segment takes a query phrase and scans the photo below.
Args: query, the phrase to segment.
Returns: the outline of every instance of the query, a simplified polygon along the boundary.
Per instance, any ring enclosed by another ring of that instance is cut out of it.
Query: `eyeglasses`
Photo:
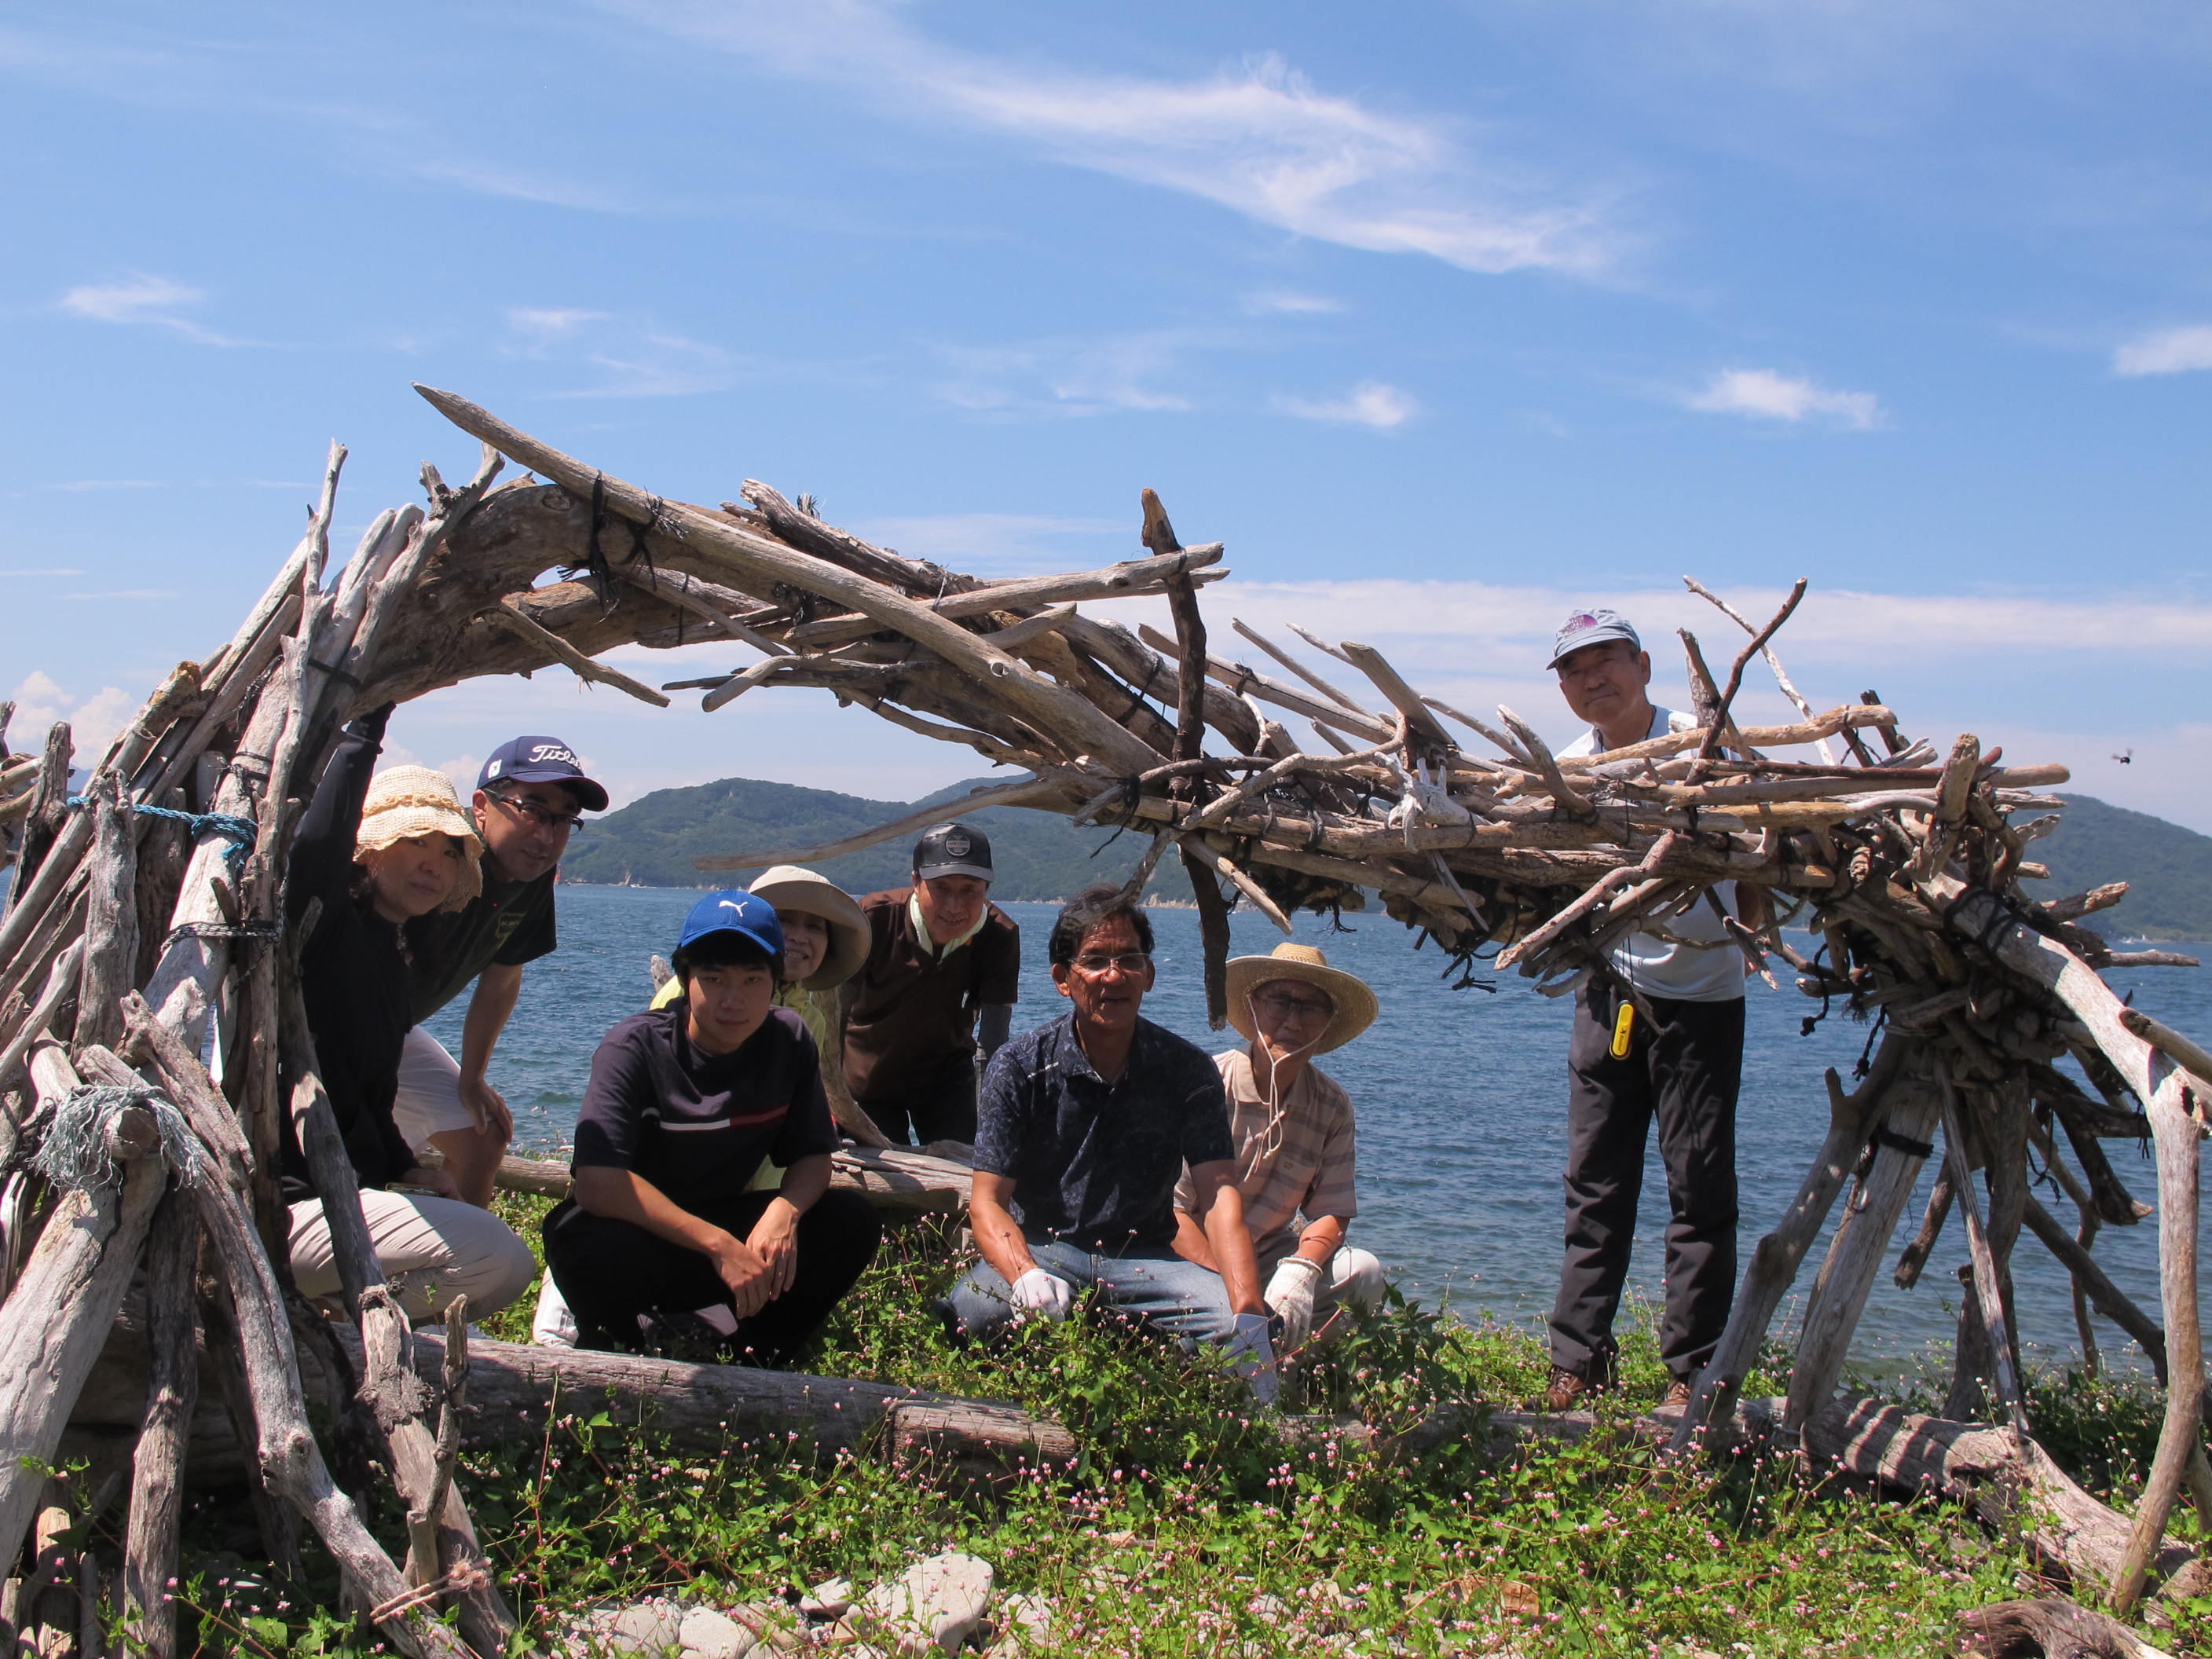
[[[526,798],[488,791],[491,799],[537,828],[551,830],[564,835],[574,830],[581,820],[581,814],[560,814],[536,801]]]
[[[1150,955],[1141,951],[1115,954],[1095,952],[1085,953],[1074,957],[1072,966],[1088,977],[1103,977],[1110,970],[1116,969],[1127,975],[1139,975],[1151,962]]]
[[[1334,1011],[1333,1003],[1324,1000],[1311,1000],[1280,995],[1265,995],[1254,998],[1255,1005],[1282,1019],[1324,1020],[1332,1018]]]

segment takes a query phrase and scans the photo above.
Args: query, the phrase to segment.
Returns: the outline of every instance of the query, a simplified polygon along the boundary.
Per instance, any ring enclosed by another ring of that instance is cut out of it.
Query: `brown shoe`
[[[1607,1391],[1605,1382],[1555,1365],[1551,1370],[1545,1395],[1547,1410],[1556,1413],[1587,1409],[1596,1396]]]
[[[1661,1404],[1661,1409],[1680,1407],[1686,1408],[1690,1403],[1692,1393],[1692,1385],[1689,1381],[1675,1380],[1670,1385]]]

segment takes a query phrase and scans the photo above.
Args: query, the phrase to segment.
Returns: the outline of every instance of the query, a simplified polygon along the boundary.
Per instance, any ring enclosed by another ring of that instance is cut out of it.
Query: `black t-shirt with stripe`
[[[765,1158],[784,1167],[805,1156],[830,1152],[840,1144],[822,1086],[814,1039],[795,1011],[777,1006],[753,1035],[730,1054],[708,1056],[687,1037],[685,1009],[680,1005],[628,1017],[611,1030],[596,1052],[577,1123],[572,1168],[610,1167],[630,1170],[686,1210],[735,1198],[743,1192]]]

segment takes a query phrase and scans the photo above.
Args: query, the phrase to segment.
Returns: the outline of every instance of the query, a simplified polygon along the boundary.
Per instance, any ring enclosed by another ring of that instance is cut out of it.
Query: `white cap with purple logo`
[[[1579,610],[1566,617],[1555,636],[1547,668],[1556,668],[1561,660],[1584,647],[1614,640],[1626,641],[1637,651],[1643,649],[1638,632],[1627,620],[1610,609]]]

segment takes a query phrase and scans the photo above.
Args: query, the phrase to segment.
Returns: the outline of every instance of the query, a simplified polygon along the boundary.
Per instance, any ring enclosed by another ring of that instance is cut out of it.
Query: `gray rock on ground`
[[[990,1563],[963,1552],[947,1552],[910,1565],[898,1578],[877,1585],[848,1615],[847,1622],[872,1645],[910,1659],[933,1652],[955,1652],[977,1631],[989,1607],[996,1576]]]
[[[1000,1599],[994,1615],[996,1635],[987,1652],[988,1659],[1016,1659],[1049,1641],[1051,1628],[1051,1605],[1044,1596],[1021,1591]]]
[[[760,1644],[754,1631],[722,1613],[708,1607],[696,1607],[686,1610],[681,1621],[678,1638],[684,1659],[744,1659]]]

